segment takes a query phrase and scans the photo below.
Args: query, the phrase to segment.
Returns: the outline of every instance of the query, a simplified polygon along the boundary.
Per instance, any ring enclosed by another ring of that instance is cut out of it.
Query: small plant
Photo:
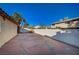
[[[32,29],[28,32],[30,33],[34,33],[34,30]]]

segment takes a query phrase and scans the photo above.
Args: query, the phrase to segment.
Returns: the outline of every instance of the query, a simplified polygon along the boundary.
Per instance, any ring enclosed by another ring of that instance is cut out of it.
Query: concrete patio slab
[[[61,42],[57,41],[54,40],[40,35],[39,34],[31,33],[21,33],[19,34],[8,42],[3,46],[0,48],[0,55],[67,55],[72,54],[70,55],[74,54],[73,55],[79,54],[79,49],[65,44]]]

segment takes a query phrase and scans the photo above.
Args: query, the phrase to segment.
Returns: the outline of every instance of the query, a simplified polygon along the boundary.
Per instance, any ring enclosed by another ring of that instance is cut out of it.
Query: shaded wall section
[[[0,47],[3,45],[15,36],[17,35],[17,25],[13,23],[6,19],[5,18],[5,22],[2,17],[1,15],[0,17],[1,25],[0,26],[1,26],[0,39]]]
[[[69,29],[65,30],[68,32],[65,33],[61,33],[59,32],[54,36],[51,37],[57,40],[61,41],[74,46],[79,47],[79,29]]]

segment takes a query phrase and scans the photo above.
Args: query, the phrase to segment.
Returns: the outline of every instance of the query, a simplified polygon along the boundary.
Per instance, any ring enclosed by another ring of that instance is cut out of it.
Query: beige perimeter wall
[[[0,48],[2,46],[11,39],[15,36],[17,35],[17,25],[13,23],[6,19],[5,22],[1,16],[0,15],[0,20],[1,22],[0,26],[1,26],[0,39]]]
[[[68,28],[68,25],[70,24],[62,23],[58,23],[60,24],[55,24],[55,27],[66,28]]]

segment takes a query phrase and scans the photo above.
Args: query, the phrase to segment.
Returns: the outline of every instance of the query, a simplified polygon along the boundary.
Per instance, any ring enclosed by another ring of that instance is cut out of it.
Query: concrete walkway
[[[40,35],[33,33],[21,33],[23,34],[19,34],[14,38],[8,42],[1,48],[0,49],[0,54],[3,55],[3,54],[6,55],[52,55],[50,54],[56,55],[58,55],[61,54],[59,55],[63,54],[67,54],[65,55],[72,54],[79,54],[79,49],[65,44],[51,39],[46,37],[44,37]]]

